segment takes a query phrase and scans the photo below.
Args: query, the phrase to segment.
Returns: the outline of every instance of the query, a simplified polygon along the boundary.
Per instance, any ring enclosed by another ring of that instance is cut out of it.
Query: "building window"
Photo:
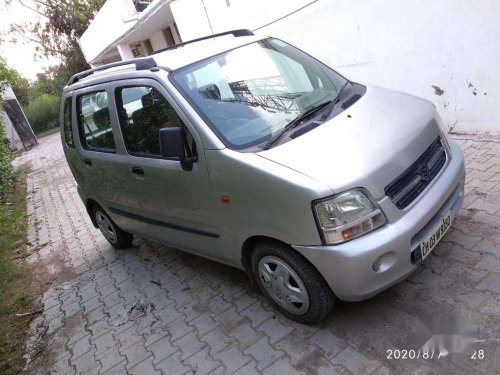
[[[170,27],[167,27],[167,28],[163,30],[163,33],[167,46],[171,46],[175,44],[175,41]]]
[[[130,45],[131,52],[133,57],[135,58],[144,56],[144,55],[141,43],[137,43],[139,44]]]
[[[149,55],[153,54],[154,51],[152,45],[151,41],[148,39],[144,41],[144,45],[147,53]]]

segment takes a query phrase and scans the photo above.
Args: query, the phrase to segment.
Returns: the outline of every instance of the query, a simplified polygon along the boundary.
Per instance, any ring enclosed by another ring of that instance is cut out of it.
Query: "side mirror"
[[[197,157],[186,157],[185,146],[185,137],[184,128],[181,126],[178,127],[162,128],[159,131],[160,149],[162,157],[171,158],[175,158],[179,159],[182,168],[187,171],[191,171],[193,168],[193,163],[198,160]]]
[[[159,130],[160,144],[160,149],[162,157],[173,158],[178,158],[181,160],[185,158],[184,141],[184,132],[182,127],[170,127],[168,128],[162,128]]]

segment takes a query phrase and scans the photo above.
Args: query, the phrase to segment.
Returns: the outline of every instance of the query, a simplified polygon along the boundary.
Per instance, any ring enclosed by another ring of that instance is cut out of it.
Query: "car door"
[[[140,209],[134,212],[127,209],[113,209],[114,213],[127,217],[135,218],[149,225],[143,235],[182,249],[223,260],[223,256],[217,249],[219,242],[219,229],[214,223],[216,198],[212,192],[202,143],[194,127],[160,83],[151,79],[133,79],[117,83],[114,88],[115,102],[120,124],[121,133],[128,156],[122,168],[129,171],[129,183],[135,188],[134,195],[139,198]],[[183,170],[179,161],[162,157],[160,151],[159,130],[163,127],[184,127],[188,141],[186,151],[195,154],[198,158],[191,171]]]
[[[108,83],[89,87],[75,91],[74,98],[76,131],[75,136],[75,146],[77,150],[77,156],[73,163],[79,177],[79,183],[86,196],[94,200],[107,211],[119,226],[126,231],[132,231],[140,222],[131,218],[126,218],[112,214],[109,208],[124,206],[133,211],[139,208],[138,200],[131,192],[131,188],[127,185],[128,175],[122,174],[119,167],[126,156],[126,152],[119,137],[120,133],[116,117],[113,116],[115,109]]]

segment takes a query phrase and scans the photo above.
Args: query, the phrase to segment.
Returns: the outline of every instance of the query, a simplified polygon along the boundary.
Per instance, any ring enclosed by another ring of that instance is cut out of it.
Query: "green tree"
[[[6,188],[9,184],[12,178],[13,167],[12,164],[13,157],[13,153],[10,149],[8,140],[5,135],[5,131],[3,122],[0,116],[0,203]],[[2,105],[2,101],[0,98],[0,106]]]
[[[52,67],[47,68],[44,72],[37,74],[37,78],[32,84],[30,90],[30,100],[32,101],[42,94],[46,94],[58,96],[61,94],[63,88],[66,84],[71,74],[65,66],[61,65],[57,65]]]
[[[29,4],[22,0],[9,0],[9,2],[17,1],[27,8],[41,16],[40,20],[32,23],[11,25],[11,33],[14,37],[13,41],[16,42],[20,38],[37,44],[35,58],[40,58],[52,56],[57,58],[61,61],[60,65],[48,69],[36,79],[40,82],[35,84],[35,92],[60,95],[60,91],[71,75],[89,68],[89,66],[85,60],[78,43],[79,39],[84,32],[95,15],[102,6],[106,0],[64,0],[60,1],[44,0],[32,0]]]
[[[23,106],[27,105],[29,101],[30,91],[30,84],[28,80],[20,75],[17,71],[13,69],[8,67],[4,59],[0,58],[0,80],[3,84],[8,83],[11,87],[16,95],[17,99]]]
[[[2,198],[4,191],[11,181],[13,169],[12,164],[13,154],[9,146],[9,142],[5,135],[5,131],[1,115],[0,118],[0,202]],[[0,58],[0,94],[2,93],[6,84],[9,83],[15,79],[15,75],[13,71],[7,67],[4,60]],[[0,96],[0,111],[3,110],[3,105],[1,95]]]
[[[12,79],[12,73],[11,69],[9,69],[5,61],[1,56],[0,59],[0,83],[3,84],[7,83],[8,82]]]
[[[60,101],[59,96],[47,94],[42,94],[31,101],[25,110],[26,116],[33,130],[37,134],[58,126],[59,109]]]
[[[12,88],[18,100],[23,107],[27,106],[29,102],[30,96],[30,84],[29,80],[23,77],[16,71],[14,71],[15,78],[10,84],[11,88]]]
[[[9,76],[9,82],[16,82],[12,86],[19,100],[26,108],[27,115],[35,131],[41,131],[57,125],[59,100],[63,87],[72,75],[89,68],[79,46],[79,39],[87,28],[91,20],[102,6],[105,0],[63,0],[59,1],[47,0],[32,0],[28,3],[23,0],[7,0],[7,3],[17,1],[29,10],[37,13],[40,17],[39,21],[22,24],[11,24],[9,37],[13,43],[21,40],[36,44],[35,60],[52,56],[59,60],[60,64],[49,68],[37,75],[37,79],[29,87],[29,82],[13,71],[6,72]]]
[[[13,69],[8,67],[4,59],[0,56],[0,82],[3,84],[7,83],[11,86],[15,93],[19,102],[23,105],[27,105],[29,101],[30,84],[28,80],[20,75],[17,71]]]
[[[33,23],[23,24],[11,24],[11,31],[21,37],[38,44],[36,49],[37,57],[44,57],[53,56],[57,57],[71,70],[76,71],[80,71],[88,67],[79,47],[78,40],[87,28],[90,21],[102,6],[105,0],[64,0],[60,1],[32,0],[29,5],[23,0],[9,0],[12,1],[17,1],[27,8],[37,13],[42,18],[38,21]]]

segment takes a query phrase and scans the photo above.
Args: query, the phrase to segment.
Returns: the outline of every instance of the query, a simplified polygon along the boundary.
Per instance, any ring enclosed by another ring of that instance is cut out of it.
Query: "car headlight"
[[[369,232],[385,224],[386,219],[380,208],[375,204],[359,189],[354,189],[323,200],[314,202],[314,210],[317,221],[323,234],[324,239],[327,244],[336,244],[344,242],[360,236]]]

